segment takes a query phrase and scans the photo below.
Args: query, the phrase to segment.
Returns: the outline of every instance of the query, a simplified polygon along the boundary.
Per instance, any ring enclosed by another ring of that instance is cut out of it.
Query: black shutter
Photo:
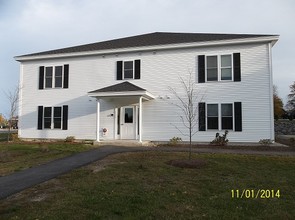
[[[38,130],[42,130],[43,126],[43,106],[38,106],[38,119],[37,128]]]
[[[233,56],[234,72],[234,81],[241,81],[241,66],[240,57],[240,53],[234,53]]]
[[[205,81],[205,55],[199,55],[198,58],[198,83],[204,83]]]
[[[135,63],[135,77],[133,78],[137,79],[140,79],[141,67],[141,65],[140,60],[136,60],[134,61]]]
[[[68,105],[63,105],[63,121],[62,130],[68,130]]]
[[[44,66],[40,66],[39,69],[39,88],[40,90],[44,89]]]
[[[70,65],[66,64],[64,66],[64,84],[63,88],[69,88],[69,66]]]
[[[123,62],[121,61],[117,61],[117,80],[122,80],[122,66]]]
[[[206,127],[205,125],[206,121],[205,114],[206,116],[205,112],[206,108],[205,110],[205,103],[200,103],[198,104],[199,116],[199,131],[205,131]]]
[[[235,124],[235,131],[242,131],[242,103],[240,102],[235,102],[234,104],[234,108]]]

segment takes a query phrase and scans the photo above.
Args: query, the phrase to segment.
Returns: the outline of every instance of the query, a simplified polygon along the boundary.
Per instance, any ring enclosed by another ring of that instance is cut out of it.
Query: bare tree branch
[[[190,146],[189,159],[191,159],[192,138],[198,131],[196,127],[198,123],[198,117],[199,113],[198,104],[204,98],[204,94],[200,96],[200,91],[197,90],[196,84],[192,76],[193,76],[192,71],[189,71],[189,75],[187,79],[183,79],[185,78],[179,76],[179,78],[181,86],[182,87],[178,88],[183,90],[180,92],[176,89],[173,88],[169,86],[168,88],[171,94],[175,97],[178,102],[171,103],[179,109],[181,110],[182,114],[180,115],[179,116],[183,125],[187,130],[188,128],[188,134],[185,134],[180,128],[173,124],[174,127],[184,136],[188,136],[190,141]]]
[[[8,126],[9,130],[7,139],[8,141],[10,140],[10,136],[12,125],[13,120],[16,115],[18,107],[19,95],[20,89],[17,85],[13,90],[10,90],[6,92],[4,90],[4,93],[9,103],[9,110],[7,120],[8,118]]]

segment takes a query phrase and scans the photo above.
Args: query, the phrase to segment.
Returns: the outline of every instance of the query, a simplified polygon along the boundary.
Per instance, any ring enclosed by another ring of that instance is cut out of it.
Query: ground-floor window
[[[67,130],[68,128],[68,108],[67,104],[62,106],[57,106],[51,107],[45,106],[47,107],[42,106],[38,106],[38,124],[37,126],[38,130],[47,129],[60,129]]]
[[[214,130],[227,130],[242,131],[242,103],[240,102],[236,102],[232,103],[199,103],[199,131]]]

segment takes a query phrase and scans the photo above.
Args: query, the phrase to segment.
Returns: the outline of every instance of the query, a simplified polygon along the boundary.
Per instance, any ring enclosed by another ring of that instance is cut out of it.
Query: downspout
[[[269,54],[269,70],[270,76],[269,80],[270,92],[270,137],[271,141],[273,141],[275,140],[274,127],[274,112],[273,95],[273,78],[272,61],[272,47],[271,43],[268,44]]]

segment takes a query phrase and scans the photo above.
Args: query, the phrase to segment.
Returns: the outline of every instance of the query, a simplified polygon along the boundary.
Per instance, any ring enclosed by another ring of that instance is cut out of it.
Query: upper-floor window
[[[240,53],[234,53],[232,54],[210,55],[199,55],[198,58],[198,83],[225,81],[233,81],[237,82],[241,81],[241,58]]]
[[[42,89],[47,88],[45,89],[52,88],[68,88],[69,82],[69,66],[67,63],[66,65],[60,66],[45,66],[47,67],[41,66],[39,68],[39,89]]]
[[[223,81],[227,80],[232,81],[233,77],[232,59],[232,55],[215,55],[213,56],[206,56],[206,81]]]
[[[140,60],[136,60],[132,61],[128,60],[129,61],[117,61],[117,80],[140,79],[141,77],[141,62]]]
[[[133,79],[134,66],[134,62],[132,61],[126,61],[124,62],[123,63],[124,67],[123,76],[124,79]]]

